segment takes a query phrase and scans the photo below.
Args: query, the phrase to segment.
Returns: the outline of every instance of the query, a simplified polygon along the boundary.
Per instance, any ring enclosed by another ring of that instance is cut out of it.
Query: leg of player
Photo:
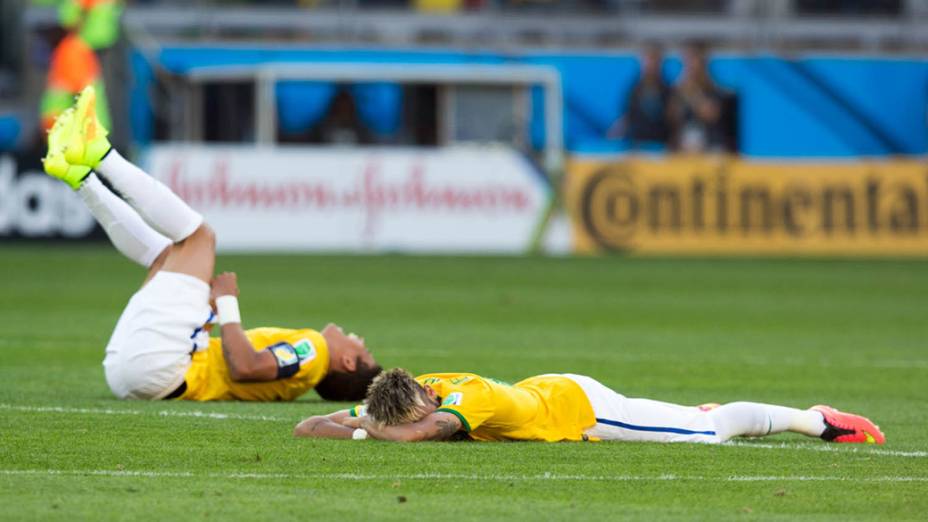
[[[148,278],[152,277],[159,269],[193,276],[209,284],[213,274],[215,259],[215,236],[212,230],[203,220],[202,216],[192,209],[166,186],[124,158],[113,148],[94,168],[114,186],[151,226],[159,230],[175,243],[162,259],[152,265]]]
[[[214,266],[214,236],[212,230],[204,224],[202,216],[192,209],[166,186],[123,158],[109,143],[106,129],[99,123],[95,110],[96,95],[92,87],[87,87],[81,93],[69,118],[56,124],[57,129],[50,134],[50,150],[53,136],[56,145],[64,150],[63,157],[56,156],[54,161],[46,161],[46,171],[64,180],[80,191],[88,184],[86,192],[99,196],[101,184],[95,183],[91,175],[81,175],[79,169],[92,169],[107,181],[138,214],[149,225],[176,245],[168,250],[164,246],[153,255],[146,252],[146,266],[150,266],[149,279],[160,269],[193,276],[209,284]]]
[[[147,268],[152,266],[160,255],[168,250],[171,244],[170,240],[153,229],[126,203],[107,189],[95,174],[91,173],[84,181],[77,192],[117,249],[128,258]]]
[[[723,442],[735,437],[760,437],[785,432],[792,432],[814,437],[821,437],[826,428],[823,415],[816,410],[803,410],[787,407],[751,402],[736,402],[722,405],[706,413],[713,420],[719,437]]]
[[[45,160],[45,172],[64,181],[77,190],[100,221],[118,248],[131,258],[149,268],[149,282],[133,295],[119,319],[107,346],[103,365],[107,382],[116,397],[128,399],[157,399],[181,396],[186,389],[185,374],[191,363],[191,351],[202,348],[208,340],[203,327],[212,316],[209,302],[211,277],[214,265],[214,234],[201,217],[165,186],[122,158],[109,144],[106,130],[96,121],[94,88],[88,87],[80,95],[72,112],[56,124],[49,136],[49,153]],[[110,182],[115,191],[122,195],[124,202],[107,190],[91,169]]]
[[[784,432],[798,433],[832,442],[881,444],[885,443],[885,436],[877,425],[863,416],[842,412],[828,406],[818,405],[806,410],[766,404],[747,402],[736,402],[720,406],[709,411],[707,415],[712,418],[722,442],[736,436],[759,437]]]
[[[184,240],[191,236],[203,222],[203,218],[175,194],[166,186],[125,159],[115,149],[111,149],[93,169],[103,176],[150,225],[176,243]]]
[[[64,159],[64,140],[67,130],[74,126],[75,110],[69,109],[57,118],[48,138],[49,151],[45,159],[46,168],[52,176],[61,178],[75,186],[77,192],[117,249],[131,260],[147,268],[152,266],[170,247],[171,241],[150,227],[128,204],[111,192],[87,166],[70,166]]]
[[[113,185],[151,226],[159,230],[175,244],[152,264],[148,276],[149,280],[160,270],[191,275],[209,284],[214,270],[215,258],[215,236],[212,230],[203,220],[202,216],[192,209],[166,186],[123,158],[114,148],[94,168]]]
[[[596,418],[596,425],[587,431],[587,435],[605,440],[668,442],[696,442],[715,443],[724,442],[738,436],[759,437],[788,431],[835,442],[858,442],[883,444],[885,438],[877,426],[864,417],[841,412],[826,406],[816,406],[807,410],[750,402],[737,402],[708,408],[684,406],[648,399],[628,398],[612,390],[591,378],[577,375],[567,375],[581,387],[589,399]]]

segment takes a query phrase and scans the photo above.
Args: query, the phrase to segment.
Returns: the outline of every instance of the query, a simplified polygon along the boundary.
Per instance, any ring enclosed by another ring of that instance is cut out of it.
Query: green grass
[[[375,442],[294,440],[290,430],[300,418],[336,409],[310,393],[298,402],[285,404],[122,402],[112,399],[102,377],[102,350],[121,310],[142,277],[139,270],[103,244],[98,248],[4,246],[0,261],[0,520],[134,519],[294,520],[511,519],[553,520],[672,519],[923,519],[928,509],[928,347],[928,266],[922,261],[686,260],[606,258],[542,259],[376,257],[222,256],[218,268],[238,271],[245,326],[316,326],[333,320],[363,335],[385,366],[403,366],[414,372],[470,371],[510,381],[545,372],[585,373],[628,395],[692,404],[710,401],[755,400],[805,407],[820,402],[873,417],[890,439],[883,448],[831,445],[794,435],[722,446],[601,443],[430,443],[407,445]]]

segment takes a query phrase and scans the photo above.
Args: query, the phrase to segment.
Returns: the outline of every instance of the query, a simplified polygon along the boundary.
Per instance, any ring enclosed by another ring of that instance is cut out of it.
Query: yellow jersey
[[[596,424],[595,414],[588,398],[579,385],[565,376],[553,374],[531,377],[513,385],[467,373],[434,373],[415,377],[419,383],[434,390],[442,402],[437,411],[450,413],[457,416],[470,438],[482,441],[571,441],[584,440],[583,432]],[[353,415],[363,414],[363,410],[357,408],[351,411]]]
[[[300,369],[292,376],[272,381],[260,382],[234,382],[230,377],[219,338],[210,338],[207,349],[193,352],[191,365],[186,373],[187,390],[179,399],[200,401],[221,400],[267,401],[287,401],[295,399],[313,387],[326,376],[329,365],[329,354],[326,341],[320,333],[309,329],[256,328],[244,332],[256,351],[267,349],[283,348],[281,355],[299,358]]]

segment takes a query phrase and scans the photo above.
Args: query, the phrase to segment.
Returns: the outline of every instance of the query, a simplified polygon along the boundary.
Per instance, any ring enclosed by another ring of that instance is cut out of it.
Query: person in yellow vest
[[[68,32],[52,52],[45,91],[42,96],[40,110],[43,128],[50,129],[56,117],[72,105],[75,95],[88,85],[94,85],[99,98],[97,110],[100,121],[106,127],[110,126],[101,66],[97,52],[112,46],[119,37],[119,20],[123,9],[119,0],[61,0],[57,2],[59,22]]]
[[[866,418],[821,405],[805,410],[759,403],[741,402],[690,407],[646,399],[628,398],[587,376],[568,374],[551,374],[532,377],[512,385],[470,373],[433,373],[414,377],[403,369],[393,369],[382,374],[374,380],[363,405],[324,416],[311,417],[296,425],[295,436],[346,439],[371,438],[396,441],[414,441],[468,439],[480,441],[582,441],[591,440],[722,443],[738,436],[758,437],[788,431],[841,443],[857,442],[884,444],[885,437],[878,427]]]
[[[203,218],[167,187],[122,157],[109,143],[106,130],[96,118],[94,87],[86,87],[73,107],[60,114],[48,136],[48,152],[43,161],[46,173],[71,185],[121,253],[148,270],[143,286],[132,296],[119,319],[109,341],[103,363],[106,380],[112,392],[120,399],[156,399],[275,401],[293,400],[314,387],[323,399],[353,401],[362,400],[369,384],[381,370],[362,339],[330,323],[323,330],[270,328],[243,329],[239,309],[237,279],[233,272],[213,276],[215,261],[215,234]],[[217,322],[222,338],[210,338],[209,331]],[[109,191],[103,179],[121,195]]]
[[[418,11],[436,13],[450,13],[458,11],[463,7],[464,1],[462,0],[414,0],[415,7]]]

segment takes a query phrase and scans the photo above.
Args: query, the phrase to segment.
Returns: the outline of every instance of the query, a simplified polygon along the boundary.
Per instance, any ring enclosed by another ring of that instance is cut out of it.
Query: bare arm
[[[313,416],[302,421],[294,428],[294,437],[322,438],[339,439],[351,439],[355,428],[343,425],[342,421],[350,416],[349,410],[341,410],[325,416]]]
[[[278,376],[278,366],[275,357],[268,351],[257,352],[245,334],[240,322],[225,323],[221,328],[222,350],[232,380],[238,382],[261,382],[275,380]],[[211,296],[212,300],[228,295],[238,297],[237,276],[229,271],[216,276],[212,281],[211,290]]]
[[[222,348],[231,379],[237,382],[263,382],[277,379],[278,368],[276,359],[270,352],[266,351],[257,352],[247,337],[240,323],[229,323],[221,327]]]
[[[379,426],[368,418],[362,418],[360,425],[368,432],[370,437],[377,439],[406,442],[429,441],[440,441],[449,439],[462,429],[461,421],[453,414],[445,412],[434,412],[419,421],[413,423],[390,426]]]

